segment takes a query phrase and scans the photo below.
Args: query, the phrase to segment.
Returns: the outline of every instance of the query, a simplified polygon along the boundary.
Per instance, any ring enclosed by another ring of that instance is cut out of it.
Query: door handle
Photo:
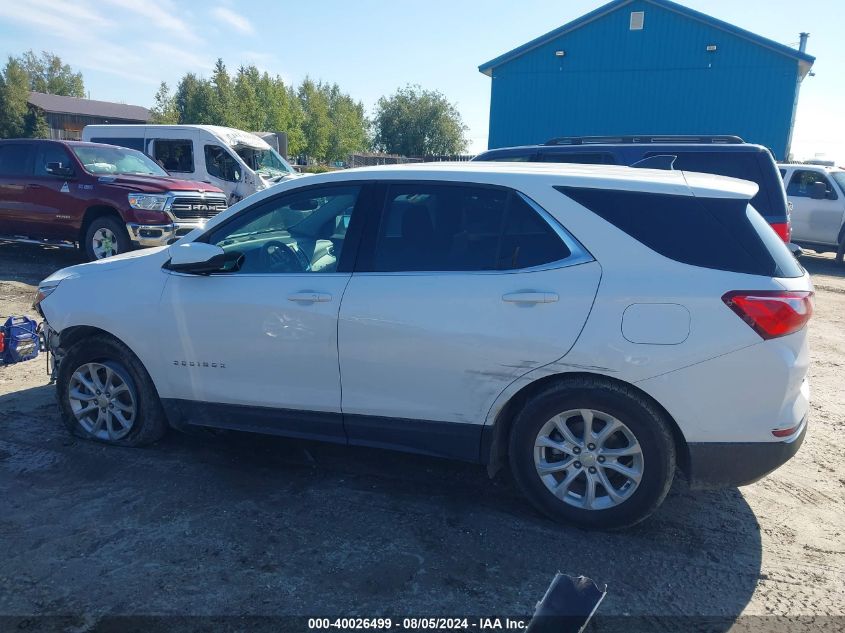
[[[557,302],[559,298],[558,294],[551,292],[544,292],[528,291],[526,292],[519,292],[509,293],[502,296],[502,300],[509,303],[526,304],[549,303]]]
[[[294,293],[288,295],[287,299],[292,302],[315,303],[330,302],[332,299],[332,294],[307,291]]]

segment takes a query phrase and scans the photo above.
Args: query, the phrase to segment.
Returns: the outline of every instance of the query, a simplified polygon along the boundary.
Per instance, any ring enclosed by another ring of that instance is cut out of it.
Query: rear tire
[[[597,378],[574,378],[565,380],[530,399],[516,418],[510,436],[509,455],[513,474],[520,488],[536,508],[554,520],[589,528],[607,529],[628,527],[642,521],[660,505],[671,487],[675,470],[675,443],[665,415],[652,403],[631,388]]]
[[[840,238],[839,244],[835,256],[835,260],[837,264],[841,265],[845,265],[845,234],[842,234]]]
[[[94,218],[86,228],[82,246],[87,261],[93,261],[130,251],[132,245],[125,226],[115,216],[105,215]]]
[[[82,339],[68,349],[59,366],[56,384],[58,401],[62,420],[71,433],[83,438],[121,446],[142,446],[159,440],[166,433],[168,426],[158,395],[150,377],[138,358],[124,345],[111,337],[102,335]]]

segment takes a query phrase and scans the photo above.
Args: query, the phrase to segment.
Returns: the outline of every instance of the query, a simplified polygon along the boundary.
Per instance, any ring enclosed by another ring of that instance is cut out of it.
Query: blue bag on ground
[[[6,364],[11,364],[36,358],[39,351],[39,340],[38,327],[35,320],[22,316],[16,317],[10,316],[0,330],[2,330],[4,342],[4,348],[0,356],[0,361]]]

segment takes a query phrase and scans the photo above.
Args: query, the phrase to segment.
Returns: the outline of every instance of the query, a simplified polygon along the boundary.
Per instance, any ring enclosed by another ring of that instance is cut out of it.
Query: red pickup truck
[[[0,141],[0,240],[79,246],[90,261],[130,250],[134,246],[155,246],[164,245],[204,224],[207,219],[227,208],[226,196],[219,188],[206,184],[173,178],[154,161],[139,151],[110,145],[69,141],[15,139]]]

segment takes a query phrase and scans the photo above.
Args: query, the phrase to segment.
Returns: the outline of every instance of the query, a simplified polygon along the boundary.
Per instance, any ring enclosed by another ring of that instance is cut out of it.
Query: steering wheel
[[[261,258],[265,267],[273,272],[306,272],[309,268],[309,263],[305,261],[293,247],[279,240],[270,240],[262,245],[261,250]]]

